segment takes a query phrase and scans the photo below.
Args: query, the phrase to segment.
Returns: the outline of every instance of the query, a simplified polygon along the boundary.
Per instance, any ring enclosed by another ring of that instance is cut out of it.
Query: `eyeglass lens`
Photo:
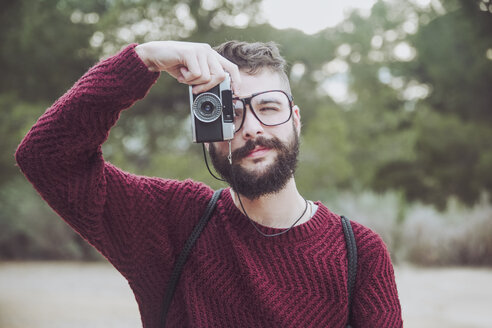
[[[233,102],[235,113],[235,121],[236,131],[238,131],[242,126],[246,112],[245,105],[248,101],[251,109],[258,120],[265,125],[278,125],[284,123],[289,120],[291,113],[290,101],[287,95],[280,91],[270,91],[256,95],[249,99],[247,98],[242,100],[238,99],[233,100]]]

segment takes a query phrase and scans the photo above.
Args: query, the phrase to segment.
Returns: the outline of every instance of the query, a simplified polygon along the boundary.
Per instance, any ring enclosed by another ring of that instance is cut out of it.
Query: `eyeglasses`
[[[233,106],[235,114],[234,121],[236,127],[235,132],[238,132],[242,127],[246,113],[247,106],[249,107],[253,114],[259,122],[266,126],[273,126],[280,125],[290,120],[292,115],[293,97],[282,90],[270,90],[253,94],[249,97],[241,98],[233,98]]]

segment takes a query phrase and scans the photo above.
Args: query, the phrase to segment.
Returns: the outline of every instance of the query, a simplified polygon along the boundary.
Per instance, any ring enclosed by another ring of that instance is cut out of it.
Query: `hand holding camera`
[[[173,41],[154,41],[138,45],[134,50],[151,71],[165,71],[182,83],[194,86],[192,90],[195,94],[209,90],[223,81],[228,73],[233,83],[235,92],[238,93],[237,85],[240,83],[240,75],[237,66],[220,55],[207,44]]]
[[[220,55],[207,44],[172,41],[155,41],[136,46],[135,51],[151,71],[165,71],[182,83],[190,85],[190,100],[193,140],[195,142],[209,142],[231,140],[234,135],[234,115],[232,105],[232,92],[231,82],[235,81],[235,87],[240,83],[240,75],[237,66]],[[238,92],[237,86],[234,91]]]

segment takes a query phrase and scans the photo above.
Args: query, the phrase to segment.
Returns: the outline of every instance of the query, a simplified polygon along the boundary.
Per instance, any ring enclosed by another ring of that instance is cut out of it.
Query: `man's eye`
[[[279,109],[279,108],[272,106],[268,106],[270,107],[264,107],[260,108],[260,112],[278,111]]]

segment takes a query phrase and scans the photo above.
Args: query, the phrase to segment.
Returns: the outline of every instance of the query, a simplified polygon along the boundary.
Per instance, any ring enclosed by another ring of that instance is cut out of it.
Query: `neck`
[[[299,217],[303,212],[306,206],[306,202],[297,189],[294,178],[292,178],[283,189],[276,193],[263,196],[257,199],[252,200],[240,195],[241,201],[248,216],[254,221],[264,226],[275,228],[289,228]],[[237,195],[231,188],[231,195],[237,208],[244,214]],[[311,217],[309,208],[296,225],[304,223]]]

